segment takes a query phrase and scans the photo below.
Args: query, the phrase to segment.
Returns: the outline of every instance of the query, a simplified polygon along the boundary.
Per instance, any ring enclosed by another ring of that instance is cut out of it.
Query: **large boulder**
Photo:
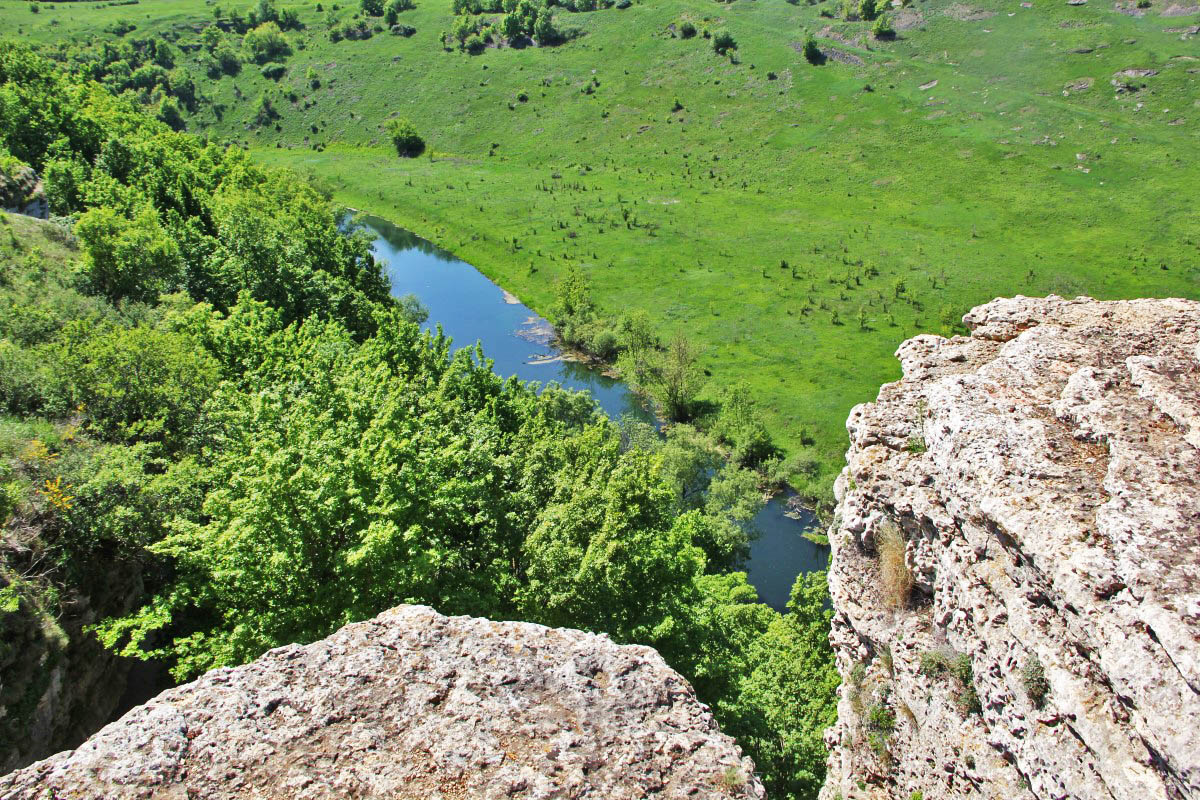
[[[765,798],[751,761],[720,731],[708,709],[697,700],[691,687],[649,647],[616,645],[605,636],[522,623],[443,616],[424,606],[401,606],[366,622],[351,624],[321,642],[277,648],[247,666],[213,670],[196,681],[165,692],[104,728],[79,748],[53,756],[0,779],[0,795],[6,799],[159,797],[164,798],[391,798],[397,800],[435,800],[439,798]]]
[[[839,513],[831,532],[833,640],[842,677],[838,723],[826,736],[832,754],[823,798],[1200,798],[1200,303],[1176,299],[1107,302],[1053,297],[1000,299],[967,313],[968,337],[919,336],[900,346],[903,379],[883,387],[877,401],[854,408],[848,423],[852,443],[837,488]]]

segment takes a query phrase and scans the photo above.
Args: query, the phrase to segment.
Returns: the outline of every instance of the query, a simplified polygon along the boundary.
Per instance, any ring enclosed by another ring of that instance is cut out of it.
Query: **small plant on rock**
[[[1046,678],[1044,668],[1037,655],[1033,654],[1022,668],[1022,684],[1026,693],[1036,708],[1041,709],[1044,705],[1050,688]]]

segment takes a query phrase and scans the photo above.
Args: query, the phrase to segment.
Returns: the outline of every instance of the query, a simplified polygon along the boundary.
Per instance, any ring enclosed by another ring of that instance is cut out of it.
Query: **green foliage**
[[[880,14],[875,20],[872,29],[872,35],[877,39],[890,39],[895,37],[895,31],[892,26],[890,17],[885,14]]]
[[[737,45],[736,41],[730,32],[726,30],[721,30],[714,34],[712,40],[712,46],[714,51],[719,54],[724,55],[728,53],[728,51],[737,49]]]
[[[182,279],[183,264],[177,244],[160,225],[157,214],[152,207],[143,205],[129,218],[106,207],[92,208],[81,216],[76,227],[76,234],[82,242],[85,256],[84,273],[91,287],[114,304],[126,298],[145,301],[155,300],[160,293],[174,290]]]
[[[695,37],[697,32],[695,25],[689,21],[684,21],[679,28],[681,38],[688,39]]]
[[[398,155],[402,157],[414,157],[420,154],[425,149],[425,143],[414,126],[407,120],[399,117],[388,120],[384,127]]]
[[[162,441],[174,448],[180,447],[196,425],[203,405],[211,392],[219,374],[218,363],[198,346],[198,342],[184,334],[145,327],[117,328],[100,334],[72,324],[64,332],[62,362],[72,399],[85,410],[91,423],[102,436],[120,441]]]
[[[803,50],[804,57],[810,64],[817,65],[824,63],[825,58],[813,36],[809,35],[804,39]]]
[[[1022,685],[1027,695],[1036,708],[1040,709],[1044,707],[1050,688],[1043,666],[1036,654],[1029,657],[1021,671],[1021,679]]]
[[[280,29],[277,23],[269,21],[260,24],[252,30],[246,33],[243,43],[255,62],[261,64],[271,61],[278,61],[291,54],[291,48],[285,36]]]

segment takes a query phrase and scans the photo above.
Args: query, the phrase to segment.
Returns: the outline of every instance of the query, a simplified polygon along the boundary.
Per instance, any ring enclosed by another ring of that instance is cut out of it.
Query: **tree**
[[[280,60],[291,53],[290,45],[276,23],[271,20],[260,24],[244,36],[244,44],[251,53],[255,61],[260,64],[270,61]]]
[[[554,26],[552,16],[548,9],[544,9],[538,14],[532,29],[532,35],[535,41],[540,45],[546,45],[555,43],[560,39],[560,35]]]
[[[361,8],[364,13],[370,16],[382,16],[384,12],[384,0],[361,0]]]
[[[889,39],[895,37],[895,31],[891,24],[890,16],[881,13],[876,19],[872,28],[872,33],[876,39]]]
[[[803,54],[806,60],[811,64],[818,65],[824,62],[825,57],[813,36],[809,35],[805,39],[803,47]]]
[[[501,20],[500,30],[502,35],[511,42],[524,34],[524,32],[521,20],[515,13],[507,13]]]
[[[697,394],[702,383],[702,378],[693,344],[682,334],[677,334],[670,343],[659,374],[659,393],[666,415],[671,421],[680,422],[687,421],[691,417]]]
[[[876,0],[860,0],[858,10],[859,17],[864,20],[870,21],[875,19],[878,13],[877,3]]]
[[[401,118],[393,118],[385,123],[385,130],[392,142],[398,155],[402,157],[414,157],[421,154],[425,147],[425,142],[414,127],[408,120]]]
[[[180,282],[182,265],[178,246],[162,228],[152,207],[142,206],[130,220],[109,208],[104,207],[91,209],[80,218],[75,229],[84,249],[84,273],[92,289],[114,303],[125,299],[152,301],[161,293],[173,290]]]

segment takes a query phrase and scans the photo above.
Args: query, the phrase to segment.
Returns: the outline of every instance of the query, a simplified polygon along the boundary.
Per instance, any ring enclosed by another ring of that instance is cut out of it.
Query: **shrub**
[[[285,57],[292,51],[286,39],[276,22],[264,22],[246,34],[244,41],[245,46],[252,54],[255,61],[260,64]]]
[[[221,72],[227,75],[235,75],[240,71],[241,65],[241,60],[237,53],[229,45],[223,44],[216,49],[214,56],[216,64]]]
[[[876,547],[878,552],[881,586],[885,603],[891,608],[896,609],[902,608],[907,604],[913,583],[912,576],[905,559],[906,551],[906,541],[899,528],[894,522],[889,521],[880,525],[876,533]]]
[[[824,62],[825,57],[817,44],[815,38],[810,35],[806,38],[803,47],[803,54],[806,60],[811,64],[818,65]]]
[[[883,14],[876,19],[872,29],[873,36],[877,39],[890,39],[895,37],[895,31],[891,25],[889,15]]]
[[[607,329],[599,331],[592,337],[591,346],[591,350],[592,354],[599,358],[607,361],[612,359],[616,356],[618,347],[618,341],[614,332]]]
[[[363,12],[371,16],[382,16],[384,12],[384,0],[361,0],[361,7]]]
[[[683,22],[680,28],[680,36],[685,39],[689,39],[695,37],[697,33],[696,27],[690,22]]]
[[[860,0],[858,8],[858,14],[861,19],[870,21],[875,19],[879,12],[876,0]]]
[[[725,55],[728,51],[737,49],[737,44],[734,38],[730,32],[726,30],[722,30],[713,35],[712,44],[713,49],[717,54]]]
[[[32,2],[29,6],[30,12],[35,14],[40,12],[40,8],[38,2]]]
[[[286,72],[286,65],[275,62],[271,62],[263,65],[260,71],[263,77],[273,80],[279,80]]]
[[[1044,705],[1050,688],[1044,672],[1044,668],[1037,655],[1033,654],[1022,669],[1022,684],[1026,693],[1036,708],[1041,709]]]
[[[407,119],[395,118],[388,121],[385,126],[385,130],[392,142],[399,156],[404,157],[414,157],[420,154],[425,149],[425,142],[414,127]]]

